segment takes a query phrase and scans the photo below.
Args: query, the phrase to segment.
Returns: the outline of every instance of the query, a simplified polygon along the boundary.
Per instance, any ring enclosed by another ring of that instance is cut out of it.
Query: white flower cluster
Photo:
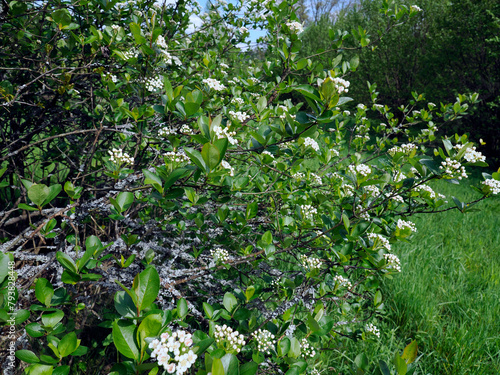
[[[221,262],[219,263],[223,263],[226,262],[229,258],[229,254],[227,251],[227,250],[221,248],[217,248],[215,249],[211,249],[210,251],[211,255],[216,263]]]
[[[334,78],[333,81],[335,84],[335,86],[339,94],[346,93],[348,92],[348,87],[350,86],[350,82],[341,78]]]
[[[235,172],[234,168],[226,161],[224,159],[221,163],[221,166],[225,169],[231,170],[230,171],[229,173],[231,177],[233,177],[235,173]]]
[[[474,163],[479,162],[485,162],[485,157],[481,152],[477,151],[476,152],[476,147],[471,147],[466,150],[466,151],[464,155],[465,160],[468,162]]]
[[[166,64],[171,65],[176,64],[174,65],[181,66],[182,66],[182,62],[181,61],[178,57],[171,55],[168,51],[164,50],[162,50],[162,52],[164,55]]]
[[[220,67],[225,68],[223,69],[228,69],[229,67],[230,66],[224,63],[220,63],[220,65],[219,63]]]
[[[312,270],[321,268],[322,262],[322,260],[318,258],[310,257],[307,256],[302,254],[300,257],[301,259],[302,266],[305,268]]]
[[[168,49],[168,46],[165,39],[162,35],[159,35],[157,38],[156,43],[159,47],[164,49]]]
[[[244,104],[244,100],[240,98],[236,98],[236,97],[231,100],[231,104],[234,104],[240,106]]]
[[[160,336],[162,341],[155,339],[149,344],[149,348],[153,350],[151,354],[151,358],[157,358],[158,365],[164,367],[167,373],[171,374],[182,375],[195,363],[197,356],[190,348],[192,346],[193,342],[191,334],[181,330],[179,330],[169,335],[168,333],[164,333]]]
[[[409,144],[403,144],[400,146],[395,146],[388,150],[388,153],[392,156],[393,156],[397,153],[401,152],[407,155],[409,155],[412,151],[416,149],[416,145],[412,143],[407,143]]]
[[[338,283],[339,287],[344,287],[351,288],[352,286],[351,282],[346,278],[340,275],[336,275],[333,279],[335,283]]]
[[[410,7],[410,11],[415,12],[421,12],[422,10],[421,8],[416,5],[411,5]],[[431,104],[433,103],[428,103]]]
[[[459,179],[460,180],[463,178],[467,178],[468,176],[466,172],[465,167],[461,165],[461,163],[448,157],[445,161],[441,162],[442,165],[438,168],[443,169],[444,169],[445,174],[449,175],[451,177],[455,177]]]
[[[112,79],[110,80],[114,83],[117,83],[118,82],[118,78],[114,75],[109,73],[105,76],[110,79]]]
[[[500,181],[492,179],[489,179],[484,181],[481,183],[489,187],[492,193],[493,194],[495,195],[500,194]]]
[[[231,132],[227,127],[223,128],[219,126],[212,128],[215,133],[218,139],[225,138],[227,138],[229,143],[232,145],[236,145],[239,141],[234,137],[236,134],[235,130]]]
[[[186,134],[194,134],[192,129],[191,128],[188,124],[183,124],[181,127],[180,132]]]
[[[301,23],[294,21],[295,22],[290,22],[286,23],[286,25],[292,32],[297,34],[302,32],[303,30],[303,26]]]
[[[302,213],[306,220],[311,220],[313,219],[315,214],[317,214],[317,209],[311,205],[300,205]]]
[[[177,152],[171,151],[164,154],[164,157],[169,158],[172,162],[181,163],[185,162],[189,162],[190,159],[189,158],[182,149],[181,151]]]
[[[247,81],[250,81],[252,85],[255,85],[259,83],[260,82],[257,78],[251,77],[247,79],[249,80]]]
[[[229,352],[240,353],[241,349],[246,343],[244,339],[244,336],[237,331],[235,331],[230,327],[224,324],[223,326],[215,325],[214,337],[218,347],[222,348]]]
[[[349,165],[349,167],[348,168],[350,173],[355,174],[353,175],[359,174],[365,177],[372,173],[370,166],[364,164],[360,164],[358,165]]]
[[[388,270],[389,269],[393,269],[398,272],[401,272],[401,267],[400,260],[396,255],[392,254],[384,254],[384,257],[386,261]]]
[[[320,176],[316,174],[312,173],[310,173],[310,177],[313,179],[313,183],[318,184],[316,185],[320,185],[322,184],[322,180]]]
[[[409,221],[401,220],[403,219],[398,219],[397,226],[398,229],[405,230],[403,229],[408,228],[413,232],[417,232],[417,229],[414,223]]]
[[[240,33],[244,33],[243,34],[247,32],[249,30],[245,27],[243,26],[239,28]]]
[[[436,193],[435,193],[432,188],[425,184],[423,184],[416,187],[415,190],[419,192],[427,192],[430,194],[430,198],[433,199],[437,198],[436,197]],[[441,194],[438,194],[439,198],[447,198]]]
[[[369,185],[364,187],[365,191],[370,195],[374,197],[376,197],[380,195],[380,189],[375,185]]]
[[[380,111],[384,109],[384,106],[381,104],[375,104],[374,103],[373,108]]]
[[[110,160],[111,162],[119,165],[122,164],[134,164],[134,158],[129,156],[127,153],[125,153],[120,149],[113,148],[112,150],[107,150],[110,155]]]
[[[257,343],[258,351],[270,354],[270,352],[274,347],[275,342],[276,344],[276,340],[274,340],[275,336],[270,332],[267,330],[265,330],[260,329],[254,333],[253,336]]]
[[[112,25],[111,27],[116,33],[120,28],[120,26],[118,25]]]
[[[128,60],[139,57],[138,56],[138,52],[134,50],[128,50],[130,51],[126,51],[122,52],[123,55],[125,60]]]
[[[226,87],[217,80],[216,79],[208,78],[207,79],[203,79],[202,82],[208,86],[216,91],[222,91],[226,89]]]
[[[239,122],[243,122],[250,117],[249,115],[243,112],[237,111],[239,112],[231,111],[233,110],[229,111],[229,115],[234,118],[236,118]]]
[[[365,110],[368,108],[363,104],[361,103],[357,105],[357,108],[361,110]]]
[[[166,138],[167,137],[170,135],[174,135],[176,134],[175,130],[170,127],[167,126],[163,126],[158,132],[159,136]]]
[[[374,335],[378,338],[380,337],[380,332],[378,328],[374,325],[371,323],[367,325],[366,325],[365,329],[367,333],[370,333]]]
[[[292,178],[296,179],[297,180],[301,180],[305,179],[305,174],[301,172],[297,172],[292,174]]]
[[[393,196],[392,195],[390,199],[400,203],[404,203],[404,200],[402,196],[398,194],[397,194]]]
[[[389,242],[386,238],[379,234],[375,233],[369,233],[368,236],[368,238],[374,242],[374,247],[377,248],[380,246],[376,246],[379,244],[386,249],[390,251],[391,250],[391,246]]]
[[[311,347],[306,338],[303,338],[300,342],[300,346],[302,355],[305,357],[314,357],[316,354],[315,349]]]
[[[317,152],[319,151],[319,146],[317,142],[311,138],[310,137],[306,137],[305,139],[304,137],[304,146],[306,147],[310,146],[311,147]]]
[[[158,89],[162,89],[163,87],[163,79],[159,77],[155,77],[157,78],[148,78],[144,80],[144,84],[146,85],[146,89],[150,92],[153,92],[157,90]]]

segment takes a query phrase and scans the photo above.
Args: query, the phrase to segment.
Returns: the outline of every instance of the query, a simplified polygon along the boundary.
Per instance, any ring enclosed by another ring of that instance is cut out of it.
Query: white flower
[[[242,27],[239,28],[240,33],[244,34],[244,33],[248,32],[248,29],[247,28],[242,26]]]
[[[411,5],[410,7],[410,11],[413,12],[421,12],[422,10],[421,8],[416,5]]]
[[[366,325],[365,329],[367,333],[373,334],[379,338],[380,336],[380,332],[378,328],[374,325],[371,323],[367,325]]]
[[[335,86],[339,94],[346,93],[348,92],[348,87],[350,86],[350,82],[341,78],[333,78],[333,82],[335,83]]]
[[[303,32],[303,26],[301,23],[294,21],[295,22],[290,22],[286,23],[286,25],[290,30],[291,31],[296,34]]]
[[[467,174],[464,166],[462,166],[460,162],[452,159],[448,157],[445,161],[441,162],[442,165],[438,168],[443,169],[444,169],[445,174],[453,178],[455,178],[455,177],[460,180],[463,178],[467,178],[468,176]]]
[[[393,269],[398,272],[401,272],[401,267],[399,258],[396,255],[392,254],[384,254],[384,257],[386,261],[388,270],[389,269]]]
[[[260,154],[263,155],[268,155],[272,158],[274,159],[274,155],[268,151],[266,150],[265,150]]]
[[[202,82],[208,86],[216,91],[222,91],[226,89],[226,87],[217,80],[216,79],[208,78],[207,79],[203,79]]]
[[[234,98],[231,100],[231,104],[236,104],[234,105],[240,106],[244,104],[244,100],[240,98]]]
[[[413,232],[417,232],[417,230],[415,225],[413,222],[407,221],[400,219],[398,219],[397,225],[397,229],[398,228],[402,230],[406,228],[408,228]]]
[[[162,89],[163,87],[163,78],[161,77],[157,77],[155,78],[148,78],[144,80],[144,84],[146,85],[146,89],[151,92],[153,92],[159,89]]]
[[[234,118],[236,118],[239,122],[243,122],[250,117],[249,115],[243,112],[236,112],[231,110],[230,112],[229,110],[229,115]]]
[[[412,151],[416,149],[416,145],[412,144],[413,143],[409,143],[407,144],[403,144],[400,146],[395,146],[388,150],[388,153],[392,156],[393,156],[397,153],[401,152],[407,155],[409,155]]]
[[[124,164],[134,164],[134,158],[129,156],[127,153],[125,153],[120,149],[113,148],[110,152],[108,149],[108,153],[110,154],[110,160],[111,162],[119,165]]]
[[[301,255],[300,258],[301,258],[301,262],[303,267],[312,270],[321,268],[322,262],[322,260],[318,258],[310,257],[309,257],[305,255]]]
[[[259,329],[258,331],[253,334],[253,336],[257,343],[258,350],[265,353],[270,354],[271,349],[274,349],[274,345],[277,341],[273,339],[276,337],[270,332],[266,330]]]
[[[369,233],[368,236],[368,238],[372,240],[374,243],[374,247],[375,249],[380,247],[381,246],[388,250],[389,251],[391,250],[391,246],[389,242],[386,238],[379,234],[373,233]]]
[[[312,220],[317,213],[317,209],[310,205],[302,205],[300,206],[302,214],[306,220]]]
[[[496,195],[499,194],[500,194],[500,181],[492,179],[489,179],[482,182],[482,184],[488,187],[488,190],[490,190],[492,194]]]
[[[314,357],[316,354],[315,350],[310,346],[306,338],[303,338],[300,342],[301,354],[305,357]]]
[[[319,146],[317,142],[311,138],[310,137],[306,137],[305,139],[304,137],[304,146],[307,147],[309,146],[313,148],[316,152],[319,151]]]
[[[219,126],[212,128],[213,133],[214,132],[218,139],[225,138],[227,138],[229,143],[232,145],[236,145],[239,141],[234,137],[236,134],[236,132],[232,132],[226,127],[227,128],[222,128]]]
[[[165,38],[161,35],[160,34],[157,38],[156,43],[159,47],[165,49],[165,51],[168,47],[166,43]]]
[[[352,288],[352,285],[350,281],[346,278],[340,275],[336,275],[333,279],[333,281],[337,284],[338,282],[339,287],[343,287]]]
[[[349,167],[348,168],[350,173],[355,174],[353,175],[359,174],[365,177],[369,175],[372,171],[370,166],[364,164],[360,164],[358,165],[349,165]]]
[[[215,249],[211,249],[210,251],[211,255],[216,263],[222,263],[226,262],[229,258],[229,254],[227,251],[227,250],[221,248],[217,248]]]

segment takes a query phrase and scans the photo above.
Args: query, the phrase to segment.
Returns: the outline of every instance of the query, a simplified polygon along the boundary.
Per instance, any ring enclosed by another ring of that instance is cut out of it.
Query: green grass
[[[455,210],[438,214],[423,214],[413,219],[419,231],[409,243],[393,244],[393,251],[401,258],[402,272],[391,280],[385,281],[382,288],[387,315],[378,325],[383,333],[379,342],[348,343],[346,348],[332,353],[328,361],[331,373],[349,374],[355,367],[345,354],[365,351],[373,365],[380,359],[390,362],[395,350],[401,351],[413,339],[417,339],[420,356],[416,373],[439,375],[443,374],[464,375],[500,374],[500,198],[481,202],[476,206],[482,211],[463,214]],[[466,195],[463,187],[439,181],[433,185],[435,191],[446,195],[450,203],[452,194],[462,200],[478,198],[478,193],[469,191]]]

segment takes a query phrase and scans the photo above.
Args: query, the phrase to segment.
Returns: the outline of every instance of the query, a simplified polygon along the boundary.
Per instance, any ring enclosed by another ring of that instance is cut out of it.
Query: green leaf
[[[232,294],[228,292],[226,292],[223,299],[223,304],[226,309],[229,313],[232,313],[235,308],[238,304],[236,297]]]
[[[145,317],[139,326],[137,332],[137,340],[139,343],[141,348],[141,352],[145,352],[144,351],[148,345],[145,340],[148,337],[154,337],[158,335],[161,329],[162,325],[162,318],[160,314],[150,314]]]
[[[70,256],[66,254],[59,250],[56,254],[56,258],[59,263],[67,270],[68,270],[76,274],[78,274],[78,268],[74,261]]]
[[[6,254],[0,252],[0,284],[6,279],[9,274],[9,262],[11,261],[10,257]]]
[[[58,345],[58,349],[61,356],[61,357],[65,357],[71,354],[78,348],[79,344],[79,340],[78,340],[75,332],[70,332],[64,336],[60,341]]]
[[[44,365],[40,364],[34,364],[25,369],[25,374],[28,375],[52,375],[53,373],[53,366]]]
[[[192,169],[186,168],[178,168],[174,170],[173,170],[171,174],[165,179],[165,184],[164,189],[168,189],[169,188],[179,179],[185,177],[188,173],[192,171]]]
[[[70,366],[66,365],[61,366],[57,367],[56,367],[53,372],[52,375],[68,375],[70,370]]]
[[[52,19],[58,24],[60,29],[62,29],[62,26],[68,26],[71,22],[71,15],[68,9],[64,8],[56,10],[51,14]]]
[[[21,202],[18,206],[19,209],[22,209],[30,211],[38,211],[38,209],[36,207],[30,206],[26,204],[22,203]]]
[[[299,85],[293,88],[299,92],[306,97],[315,101],[321,101],[321,100],[319,96],[319,92],[311,86],[309,85]]]
[[[35,338],[44,336],[45,332],[45,331],[41,326],[39,323],[34,322],[25,326],[26,331],[30,336]]]
[[[203,308],[207,317],[210,319],[212,318],[213,314],[214,311],[212,306],[205,302],[203,302]]]
[[[278,354],[279,356],[283,356],[287,355],[290,350],[291,346],[291,343],[289,338],[288,337],[284,337],[283,339],[279,341],[278,346]]]
[[[49,307],[51,301],[54,294],[54,290],[51,284],[47,279],[43,278],[39,278],[36,283],[35,288],[35,295],[38,300],[47,307]]]
[[[147,41],[141,34],[141,30],[140,26],[136,23],[132,23],[134,22],[130,23],[130,29],[132,33],[137,44],[143,44],[147,42]]]
[[[183,298],[182,298],[178,300],[177,305],[177,311],[178,317],[182,320],[186,317],[189,311],[187,303],[185,299]]]
[[[228,353],[221,358],[221,360],[224,370],[225,375],[239,375],[239,362],[236,356],[233,354]]]
[[[224,368],[221,359],[217,358],[213,358],[212,367],[212,375],[225,375],[224,372]]]
[[[405,361],[402,357],[399,356],[398,352],[396,352],[394,358],[394,362],[398,375],[406,375],[407,369],[407,365]]]
[[[47,196],[42,205],[43,206],[44,206],[49,203],[61,192],[62,188],[63,187],[59,184],[55,184],[57,185],[53,185],[48,188],[49,190],[48,196]]]
[[[119,193],[116,199],[116,202],[119,208],[119,213],[121,213],[125,211],[132,205],[134,201],[134,197],[133,193],[129,192],[122,192],[120,193]]]
[[[219,163],[220,157],[220,153],[217,147],[214,145],[210,143],[206,143],[203,147],[201,153],[201,155],[205,163],[208,167],[209,170],[213,170]]]
[[[248,204],[246,210],[246,219],[248,220],[256,216],[258,212],[258,204],[255,200],[254,202]]]
[[[53,328],[62,320],[64,316],[64,312],[60,310],[55,310],[57,311],[46,313],[44,313],[41,318],[43,326]]]
[[[206,348],[209,348],[215,340],[211,338],[207,338],[198,342],[193,346],[193,350],[195,354],[200,355],[208,349]]]
[[[139,310],[142,310],[150,305],[155,301],[158,295],[160,288],[160,281],[158,273],[154,267],[150,265],[143,271],[135,277],[133,283],[132,290],[137,297],[137,303],[136,305]]]
[[[39,207],[42,207],[45,200],[49,197],[50,191],[50,190],[46,185],[42,184],[33,184],[28,190],[28,197],[33,203]]]
[[[270,231],[266,231],[263,235],[262,238],[262,242],[267,245],[271,245],[273,241],[273,237],[271,232]]]
[[[125,318],[132,318],[136,316],[137,311],[134,303],[131,297],[124,291],[119,291],[115,293],[114,300],[114,304],[115,308],[120,315]]]
[[[356,356],[355,361],[354,361],[357,367],[365,371],[367,371],[369,366],[369,362],[368,358],[365,353],[361,353]]]
[[[417,342],[418,341],[414,340],[412,342],[405,347],[402,357],[408,365],[414,362],[417,357],[418,347]]]
[[[245,295],[247,302],[250,301],[255,292],[255,287],[253,285],[246,287]]]
[[[136,327],[134,323],[129,321],[123,320],[116,320],[113,322],[112,333],[113,343],[119,352],[126,357],[136,360],[139,359],[139,355],[140,355],[135,333]]]
[[[390,370],[387,364],[387,363],[382,360],[379,360],[379,366],[381,371],[383,375],[391,375]]]
[[[293,337],[290,340],[290,351],[288,352],[288,356],[292,358],[298,358],[300,354],[300,343],[297,338]]]
[[[95,252],[103,247],[102,243],[98,237],[94,235],[92,235],[86,238],[85,245],[86,249],[90,249],[92,252],[94,256],[95,254]]]
[[[240,375],[254,375],[257,373],[258,369],[258,364],[252,361],[251,361],[243,364],[240,368]]]
[[[160,177],[146,169],[143,169],[143,173],[145,177],[144,184],[150,184],[161,194],[163,193],[162,182],[160,178]]]
[[[19,350],[15,352],[15,356],[19,359],[25,362],[30,363],[36,363],[40,362],[39,358],[35,355],[35,353],[29,350]]]
[[[186,154],[202,171],[207,172],[208,172],[207,167],[203,158],[200,152],[196,150],[191,148],[185,147],[184,150]]]
[[[267,101],[266,97],[262,96],[261,96],[258,101],[257,104],[258,113],[260,114],[267,106]]]

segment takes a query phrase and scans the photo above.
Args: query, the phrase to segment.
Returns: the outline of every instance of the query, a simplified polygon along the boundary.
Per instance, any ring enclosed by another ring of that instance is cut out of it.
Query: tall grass
[[[422,214],[415,218],[418,231],[410,243],[393,245],[393,251],[401,258],[402,272],[391,280],[385,281],[382,287],[387,314],[379,324],[383,334],[378,342],[353,343],[330,354],[327,360],[331,373],[349,374],[355,367],[345,353],[364,350],[373,364],[372,371],[379,358],[389,362],[397,349],[401,352],[411,339],[417,339],[420,356],[416,373],[439,375],[443,374],[464,375],[500,375],[500,198],[495,198],[476,205],[481,211],[462,214],[456,210],[432,215]],[[432,186],[436,191],[446,195],[451,203],[451,195],[463,200],[477,198],[477,193],[471,192],[465,193],[463,187],[439,181]],[[470,181],[477,184],[478,180]]]

